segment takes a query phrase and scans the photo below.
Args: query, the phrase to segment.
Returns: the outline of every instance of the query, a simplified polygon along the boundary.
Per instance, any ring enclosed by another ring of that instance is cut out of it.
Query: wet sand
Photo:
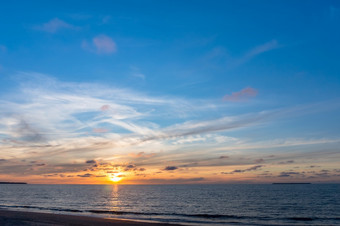
[[[141,225],[150,226],[172,226],[176,224],[147,223],[134,221],[124,220],[108,219],[93,217],[81,216],[58,214],[46,213],[28,212],[20,211],[4,210],[0,209],[0,225],[3,226],[53,226],[90,226],[107,226],[112,225],[135,226],[143,226]]]

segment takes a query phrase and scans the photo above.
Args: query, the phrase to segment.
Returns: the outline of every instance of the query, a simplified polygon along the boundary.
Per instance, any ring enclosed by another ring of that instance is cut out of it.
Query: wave
[[[86,210],[81,210],[65,208],[55,208],[34,206],[20,205],[0,205],[0,208],[17,208],[34,209],[46,211],[70,212],[77,213],[85,213],[102,214],[118,216],[125,216],[129,215],[140,216],[146,216],[163,217],[165,216],[170,217],[199,219],[222,220],[252,220],[269,221],[278,220],[301,221],[312,221],[319,220],[323,221],[326,220],[339,221],[340,217],[336,217],[330,218],[324,217],[282,217],[276,218],[268,216],[267,217],[255,216],[230,215],[220,214],[191,214],[169,213],[143,212],[123,211],[101,210],[92,209]]]
[[[37,206],[24,206],[16,205],[12,206],[6,205],[0,205],[0,207],[11,208],[19,208],[34,209],[43,210],[54,211],[71,212],[84,212],[84,211],[73,209],[56,208],[39,207]]]
[[[273,218],[269,217],[251,216],[232,215],[210,214],[190,214],[168,213],[161,213],[143,212],[145,213],[139,212],[118,211],[102,210],[86,210],[89,212],[98,214],[102,214],[123,215],[137,215],[158,216],[171,216],[192,217],[197,218],[218,219],[249,219],[268,220],[272,220],[276,219],[285,220],[306,221],[321,220],[340,220],[340,218],[334,217],[336,218],[332,218],[310,217],[291,217]]]
[[[160,213],[144,212],[146,213],[138,212],[133,212],[121,211],[117,211],[97,210],[88,210],[88,212],[100,214],[105,214],[122,215],[126,214],[135,215],[139,215],[158,216],[175,216],[190,217],[209,218],[238,218],[236,219],[243,218],[250,218],[245,216],[228,215],[208,214],[188,214],[168,213]]]

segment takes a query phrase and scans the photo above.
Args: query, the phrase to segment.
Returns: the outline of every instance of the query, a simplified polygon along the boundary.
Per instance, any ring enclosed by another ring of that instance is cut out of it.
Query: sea
[[[0,184],[0,208],[15,210],[91,216],[104,218],[127,219],[145,222],[152,222],[171,223],[187,225],[340,225],[340,184],[241,184],[197,185],[72,185],[46,185],[24,184]]]

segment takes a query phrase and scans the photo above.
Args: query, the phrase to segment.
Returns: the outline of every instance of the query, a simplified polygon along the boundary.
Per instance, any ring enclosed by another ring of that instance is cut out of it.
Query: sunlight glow
[[[122,174],[114,174],[110,175],[109,179],[113,182],[117,183],[121,181],[122,179]]]

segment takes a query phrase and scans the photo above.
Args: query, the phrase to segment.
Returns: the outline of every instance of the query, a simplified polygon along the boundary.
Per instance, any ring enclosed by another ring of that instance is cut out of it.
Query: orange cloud
[[[108,132],[108,130],[103,128],[94,128],[93,131],[95,133],[103,133]]]
[[[128,155],[133,158],[150,158],[156,155],[154,154],[156,153],[152,153],[148,154],[144,152],[140,152],[136,154],[134,153],[129,153]]]

